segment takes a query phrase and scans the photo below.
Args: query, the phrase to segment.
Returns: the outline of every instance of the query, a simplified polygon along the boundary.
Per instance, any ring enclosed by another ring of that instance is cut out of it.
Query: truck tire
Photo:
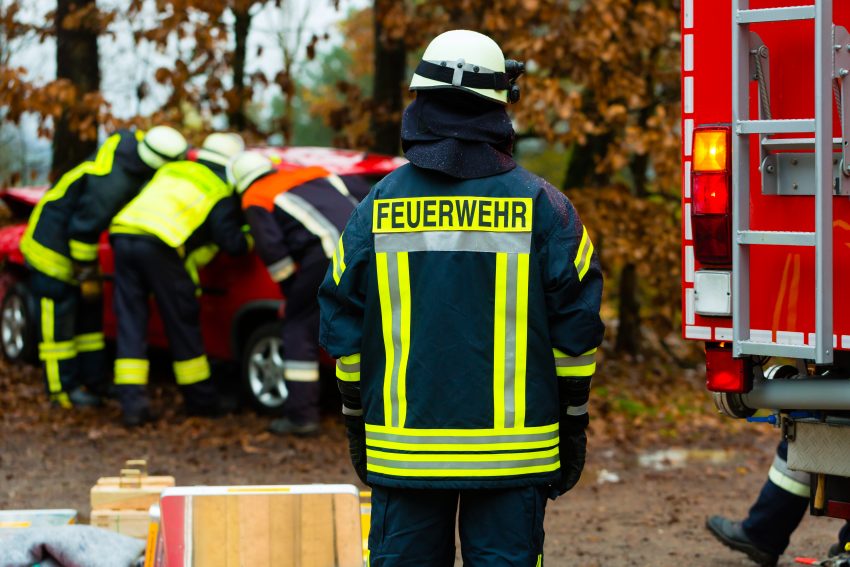
[[[246,400],[258,413],[275,416],[282,415],[284,404],[288,396],[283,373],[282,341],[279,321],[262,324],[249,336],[242,351],[241,368],[241,382],[243,394]]]
[[[31,296],[25,285],[21,283],[16,283],[8,289],[0,305],[0,348],[6,360],[15,364],[35,364],[37,360],[38,325]]]

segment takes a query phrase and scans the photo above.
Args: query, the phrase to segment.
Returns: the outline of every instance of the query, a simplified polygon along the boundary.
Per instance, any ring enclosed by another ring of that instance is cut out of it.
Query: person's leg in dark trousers
[[[369,549],[368,562],[369,567],[453,567],[455,558],[455,522],[458,504],[458,492],[453,490],[439,490],[395,489],[378,486],[372,486],[372,513],[368,545]]]
[[[810,481],[809,474],[788,469],[787,462],[787,441],[783,440],[778,446],[776,456],[769,472],[768,478],[758,498],[751,508],[742,525],[744,533],[761,549],[780,556],[788,546],[791,535],[800,523],[809,506]]]
[[[101,296],[92,301],[81,300],[77,303],[75,344],[80,381],[92,392],[102,395],[106,394],[109,387],[104,335],[103,330],[103,301]]]
[[[39,358],[42,363],[47,390],[51,401],[65,408],[70,408],[72,404],[69,395],[81,386],[79,380],[74,339],[75,321],[79,299],[79,288],[33,270],[30,282],[38,309],[39,331]]]
[[[150,419],[150,405],[147,393],[147,388],[149,373],[149,362],[147,358],[147,330],[149,315],[148,296],[150,291],[143,270],[144,255],[139,254],[139,247],[144,248],[143,238],[117,235],[111,238],[115,264],[114,289],[114,310],[117,322],[116,357],[114,375],[116,394],[122,406],[124,414],[124,420],[127,425],[138,425]]]
[[[196,287],[176,250],[158,241],[150,240],[144,251],[146,274],[165,328],[174,362],[173,366],[176,380],[182,391],[187,410],[192,414],[211,415],[218,412],[219,402],[217,389],[211,378],[210,366],[205,353],[200,324],[200,305],[196,293]]]
[[[284,364],[284,375],[289,396],[283,409],[285,417],[272,423],[271,430],[280,433],[304,433],[313,432],[319,421],[319,349],[318,345],[319,323],[318,289],[326,273],[329,262],[322,252],[307,257],[292,278],[281,285],[286,304],[282,325],[282,333]]]
[[[464,490],[460,491],[459,524],[460,541],[464,567],[535,567],[543,565],[544,521],[547,492],[546,487],[522,487],[499,490]]]

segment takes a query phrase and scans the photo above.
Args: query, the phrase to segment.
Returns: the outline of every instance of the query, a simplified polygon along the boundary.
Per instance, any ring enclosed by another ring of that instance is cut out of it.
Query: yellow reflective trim
[[[342,235],[340,235],[338,246],[339,254],[340,277],[346,268],[344,252],[344,248],[343,239]]]
[[[146,385],[148,381],[149,367],[149,361],[145,359],[119,358],[115,360],[114,372],[115,376],[114,383],[117,385]]]
[[[551,464],[501,469],[406,469],[367,464],[367,471],[388,475],[406,477],[492,477],[513,476],[555,471],[561,467],[558,461]]]
[[[589,237],[586,227],[583,227],[583,232],[574,262],[574,264],[578,274],[579,281],[581,281],[589,269],[594,249],[592,242]]]
[[[73,272],[70,259],[34,240],[33,235],[43,210],[48,203],[62,199],[70,187],[84,175],[93,175],[102,176],[111,172],[115,153],[121,138],[119,134],[114,134],[107,139],[98,151],[94,161],[86,161],[74,168],[64,175],[60,179],[44,196],[36,206],[31,215],[26,229],[20,243],[21,252],[32,266],[41,272],[62,281],[73,282]]]
[[[516,427],[523,427],[525,422],[526,408],[526,381],[527,359],[528,308],[529,270],[529,254],[519,254],[517,268],[518,273],[517,282],[516,315],[516,331],[515,336],[516,344],[514,397],[515,407],[515,419],[514,423]]]
[[[418,462],[499,462],[509,460],[530,460],[555,456],[559,454],[559,448],[555,446],[544,450],[515,452],[463,454],[415,454],[379,451],[367,448],[367,456],[369,457],[399,461]]]
[[[500,435],[500,436],[523,435],[550,433],[559,430],[559,423],[540,426],[533,426],[518,428],[513,428],[461,429],[453,428],[439,429],[435,428],[429,429],[395,427],[366,423],[365,430],[371,432],[398,435],[406,435],[418,437],[425,436],[479,437]]]
[[[360,372],[346,372],[337,367],[336,370],[336,377],[340,380],[347,382],[359,382],[361,374]]]
[[[335,250],[332,256],[332,272],[335,283],[339,285],[340,280],[340,276],[338,268],[338,258],[337,256],[338,250]]]
[[[497,253],[496,258],[495,301],[494,324],[494,367],[493,384],[494,406],[494,428],[503,428],[505,424],[505,355],[507,276],[507,253]]]
[[[579,277],[579,281],[581,281],[588,271],[591,264],[591,257],[594,251],[594,247],[592,241],[589,244],[589,250],[587,256],[587,260],[578,275]]]
[[[405,451],[441,451],[445,452],[490,451],[511,451],[549,448],[558,445],[560,439],[556,438],[535,441],[515,442],[475,443],[453,443],[449,444],[443,443],[404,442],[367,439],[367,446],[372,447]]]
[[[73,406],[67,394],[62,392],[56,393],[50,393],[50,400],[60,405],[64,409],[71,409]]]
[[[70,252],[73,259],[81,261],[93,261],[98,259],[98,245],[83,242],[71,239],[69,243]]]
[[[566,367],[556,367],[556,375],[559,377],[590,377],[595,373],[596,367],[596,362],[584,366]]]
[[[75,337],[74,340],[75,345],[78,352],[93,352],[105,349],[105,338],[102,332],[92,333],[82,334]]]
[[[394,360],[394,351],[392,333],[392,314],[387,261],[387,253],[376,253],[376,263],[383,336],[386,357],[383,388],[384,416],[386,425],[392,425],[392,410],[391,387],[392,375]]]
[[[354,354],[345,356],[342,356],[338,359],[344,364],[355,364],[360,363],[361,359],[361,354],[357,353],[358,354]]]
[[[536,565],[536,567],[542,567],[542,554],[539,554],[538,557]]]
[[[809,498],[811,491],[810,486],[800,482],[784,474],[774,466],[772,466],[769,471],[769,480],[779,487],[792,494],[806,498]]]
[[[173,368],[178,385],[191,385],[209,379],[211,374],[208,360],[205,354],[193,359],[182,361],[174,361]]]
[[[62,342],[42,342],[38,344],[39,355],[39,359],[43,361],[56,361],[72,359],[76,356],[77,350],[73,341],[64,341]]]
[[[589,238],[588,232],[584,226],[583,228],[582,237],[579,244],[576,256],[574,260],[574,264],[577,269],[583,257],[582,253]]]
[[[406,389],[406,371],[409,357],[411,328],[411,306],[409,261],[407,252],[397,253],[400,304],[401,308],[400,318],[401,352],[398,379],[399,427],[404,427],[407,412]]]
[[[418,197],[414,198],[380,199],[374,200],[372,233],[386,233],[440,231],[529,232],[532,227],[532,198],[452,197]]]
[[[41,316],[42,338],[43,342],[48,344],[53,343],[55,335],[54,300],[47,298],[41,298]],[[59,364],[58,359],[52,358],[44,361],[46,378],[50,394],[54,395],[62,393],[62,386],[59,371]],[[70,401],[69,405],[64,407],[70,407]],[[61,400],[57,400],[61,404]]]
[[[553,348],[553,353],[556,358],[577,358],[567,354],[556,348]],[[596,353],[598,349],[594,348],[578,356],[586,356],[591,355]]]

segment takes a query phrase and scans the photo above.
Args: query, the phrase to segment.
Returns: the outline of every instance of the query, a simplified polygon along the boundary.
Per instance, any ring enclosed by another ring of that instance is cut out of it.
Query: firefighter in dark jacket
[[[479,33],[457,29],[436,37],[426,50],[410,85],[418,94],[403,116],[402,143],[409,162],[379,182],[350,219],[319,294],[321,313],[320,343],[336,361],[352,460],[360,478],[373,487],[369,555],[371,567],[454,565],[455,517],[458,521],[463,561],[467,566],[541,566],[545,499],[560,496],[577,483],[585,460],[588,395],[603,327],[599,314],[603,279],[589,234],[568,199],[544,180],[519,167],[511,157],[514,134],[505,106],[520,97],[515,81],[523,66],[505,59],[496,42]]]
[[[104,350],[100,277],[98,259],[98,242],[115,214],[132,199],[160,167],[171,161],[184,158],[187,142],[180,133],[170,127],[158,126],[147,132],[122,130],[110,136],[90,159],[69,171],[46,193],[33,212],[21,242],[21,250],[32,272],[31,287],[38,303],[40,326],[39,358],[42,362],[50,400],[63,407],[96,405],[109,385]]]
[[[243,229],[241,212],[227,176],[227,167],[231,158],[243,150],[242,140],[235,134],[216,133],[208,136],[194,161],[175,162],[161,169],[139,195],[117,214],[110,229],[115,261],[115,280],[114,307],[118,323],[115,383],[126,426],[137,426],[153,419],[146,391],[149,371],[146,349],[149,312],[148,297],[153,294],[162,318],[172,354],[175,378],[183,393],[187,411],[193,415],[219,415],[226,410],[211,379],[210,366],[206,356],[200,327],[199,282],[198,269],[211,260],[220,249],[231,255],[245,254],[250,249],[250,239]]]
[[[744,553],[759,565],[774,566],[789,544],[791,536],[801,522],[809,507],[811,479],[809,473],[790,469],[787,462],[788,444],[784,438],[779,444],[766,481],[744,520],[739,522],[720,516],[713,516],[707,519],[706,527],[721,543],[734,550]],[[828,552],[831,557],[849,550],[844,548],[850,544],[850,523],[845,523],[838,535],[838,543],[832,545]]]
[[[287,301],[282,321],[283,373],[288,393],[283,416],[271,422],[270,431],[280,434],[310,435],[319,430],[319,310],[316,295],[340,238],[341,233],[357,202],[342,179],[320,167],[286,168],[276,171],[271,161],[260,153],[246,152],[233,162],[233,173],[238,191],[242,197],[242,206],[256,242],[256,250],[267,267],[271,278],[278,283]]]

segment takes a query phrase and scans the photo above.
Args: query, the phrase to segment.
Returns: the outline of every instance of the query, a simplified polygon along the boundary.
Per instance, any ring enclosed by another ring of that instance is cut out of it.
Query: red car
[[[216,359],[239,362],[241,386],[249,402],[259,411],[270,414],[279,413],[288,394],[283,380],[279,316],[284,299],[259,258],[254,254],[237,258],[221,254],[201,272],[201,322],[207,354]],[[38,326],[34,301],[27,287],[28,271],[18,245],[27,223],[20,222],[0,229],[0,298],[0,348],[8,361],[36,363]],[[404,163],[404,159],[344,150],[307,147],[263,148],[263,152],[284,168],[304,166],[320,166],[341,176],[362,176],[372,184]],[[114,262],[106,232],[100,242],[100,259],[104,280],[104,331],[108,339],[115,339],[116,321],[113,309],[111,277],[114,271]],[[0,194],[17,219],[25,219],[49,187],[9,188]],[[149,330],[150,346],[166,348],[169,344],[154,304]]]

